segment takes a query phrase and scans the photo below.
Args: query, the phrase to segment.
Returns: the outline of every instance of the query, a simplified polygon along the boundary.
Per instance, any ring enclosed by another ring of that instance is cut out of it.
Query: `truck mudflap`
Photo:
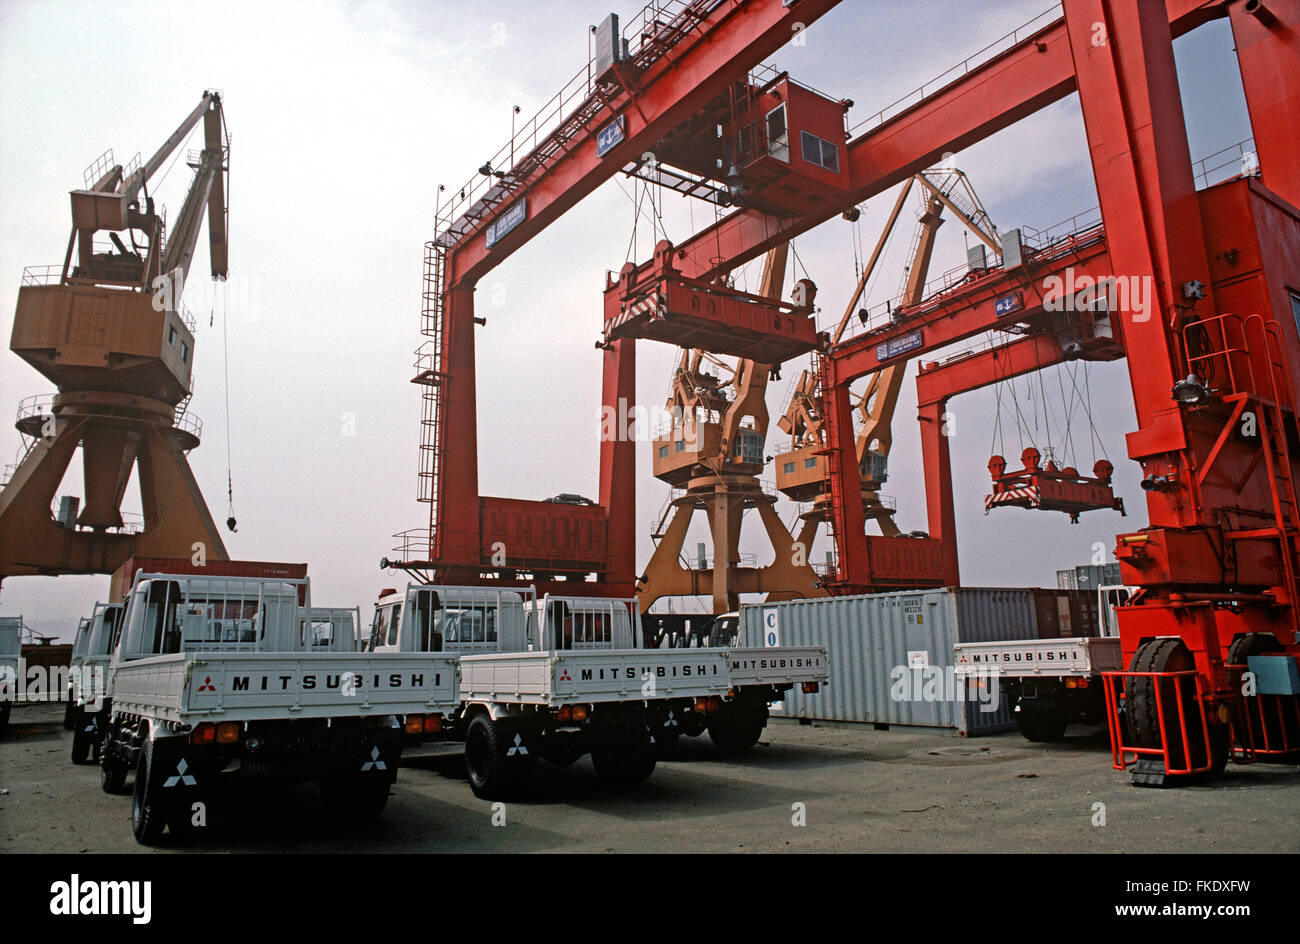
[[[780,685],[810,682],[825,682],[829,677],[829,663],[825,649],[821,647],[748,647],[726,649],[731,687],[755,685]]]
[[[387,725],[337,725],[323,726],[294,722],[250,725],[238,742],[231,744],[192,744],[189,734],[154,738],[153,749],[155,769],[162,779],[158,787],[164,796],[201,796],[220,789],[259,785],[282,786],[334,777],[356,777],[394,783],[401,754],[400,729]]]

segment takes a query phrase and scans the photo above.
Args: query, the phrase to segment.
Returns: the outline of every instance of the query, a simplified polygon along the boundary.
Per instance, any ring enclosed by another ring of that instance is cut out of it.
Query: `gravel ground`
[[[440,745],[404,758],[395,789],[380,821],[361,827],[340,827],[325,816],[311,784],[276,793],[250,794],[212,805],[212,830],[184,846],[165,844],[157,850],[359,852],[593,852],[772,851],[863,852],[1300,852],[1300,767],[1233,764],[1216,784],[1165,790],[1131,788],[1127,774],[1112,770],[1105,736],[1086,732],[1055,745],[1033,745],[1014,733],[968,740],[926,729],[875,730],[861,726],[772,722],[758,747],[737,759],[719,758],[706,737],[683,741],[673,758],[661,761],[649,782],[626,793],[611,792],[597,781],[586,758],[566,770],[541,764],[531,793],[498,809],[474,797],[465,782],[459,745]],[[62,705],[16,706],[8,734],[0,743],[0,852],[145,852],[131,837],[128,797],[103,794],[96,767],[70,764],[70,735],[60,727]]]

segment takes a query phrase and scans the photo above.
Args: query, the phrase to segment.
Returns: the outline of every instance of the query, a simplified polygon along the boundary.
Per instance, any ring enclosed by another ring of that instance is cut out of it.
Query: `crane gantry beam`
[[[753,208],[738,210],[679,244],[676,266],[686,277],[703,279],[756,258],[776,244],[787,241],[846,210],[884,192],[939,161],[945,153],[955,153],[989,137],[1076,91],[1075,68],[1063,16],[1018,42],[850,142],[847,162],[852,186],[840,199],[828,202],[817,215],[783,219]],[[1169,29],[1175,38],[1212,19],[1227,16],[1227,0],[1167,0]]]
[[[398,562],[412,572],[476,580],[488,566],[485,548],[500,543],[509,549],[518,545],[511,534],[485,534],[484,501],[479,492],[473,290],[476,281],[612,176],[656,146],[658,141],[836,4],[837,0],[753,0],[747,3],[696,0],[683,6],[669,23],[652,16],[627,62],[615,62],[597,75],[589,93],[557,127],[503,171],[484,164],[482,181],[468,183],[434,238],[432,252],[443,256],[434,305],[436,365],[416,378],[425,385],[434,416],[429,477],[430,524],[427,561]],[[604,512],[604,564],[596,572],[603,585],[631,594],[635,579],[635,442],[629,437],[601,437],[599,505]],[[607,344],[603,356],[603,404],[611,410],[635,400],[635,340],[626,339]],[[565,531],[571,509],[511,499],[501,510],[550,522]],[[510,570],[538,572],[516,557]],[[477,199],[475,186],[489,185]]]

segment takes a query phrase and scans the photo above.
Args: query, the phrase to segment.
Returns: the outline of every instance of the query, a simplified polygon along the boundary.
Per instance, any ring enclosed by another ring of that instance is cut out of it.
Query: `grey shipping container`
[[[807,645],[827,647],[831,676],[829,683],[814,695],[792,690],[772,712],[773,716],[868,723],[949,728],[967,737],[1014,728],[1011,707],[991,680],[973,680],[969,688],[954,679],[952,654],[955,643],[1031,639],[1038,637],[1034,590],[1019,588],[948,588],[942,589],[745,605],[741,610],[741,636],[750,646]]]
[[[1101,631],[1097,592],[1092,590],[1055,590],[1039,589],[1034,591],[1038,639],[1099,636]]]
[[[1099,586],[1121,584],[1120,565],[1115,562],[1100,565],[1090,564],[1077,566],[1073,569],[1057,571],[1057,588],[1065,590],[1083,590],[1095,592]]]

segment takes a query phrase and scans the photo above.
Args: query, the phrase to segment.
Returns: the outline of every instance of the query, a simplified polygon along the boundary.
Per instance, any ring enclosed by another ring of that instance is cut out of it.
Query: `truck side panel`
[[[783,647],[776,649],[761,647],[727,649],[729,664],[729,677],[731,686],[766,685],[825,681],[830,674],[825,650],[820,647]]]
[[[114,681],[114,708],[119,711],[157,716],[176,722],[202,719],[235,720],[262,718],[358,717],[431,711],[451,712],[458,702],[455,659],[449,656],[369,655],[362,660],[348,652],[298,656],[262,653],[229,653],[187,657],[175,655],[139,660],[118,666]]]

